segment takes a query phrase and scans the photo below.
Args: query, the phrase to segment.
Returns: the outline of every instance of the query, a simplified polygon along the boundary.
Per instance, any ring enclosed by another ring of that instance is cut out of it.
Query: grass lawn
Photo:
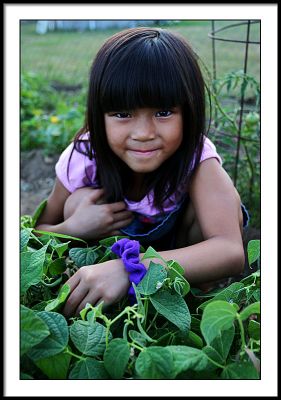
[[[105,40],[120,29],[112,29],[81,32],[66,32],[56,31],[41,35],[35,33],[35,22],[21,25],[21,72],[36,72],[51,81],[58,81],[65,84],[78,84],[87,85],[89,68],[97,51]],[[212,41],[208,36],[212,29],[211,21],[182,21],[178,23],[172,23],[162,27],[178,33],[185,37],[208,68],[212,71]],[[226,73],[243,69],[244,63],[245,45],[240,43],[223,42],[216,39],[215,43],[216,51],[217,77],[221,77]],[[250,44],[248,52],[248,73],[259,80],[260,72],[260,45]],[[246,36],[246,24],[217,33],[217,37],[229,38],[239,40],[244,40]],[[260,24],[251,24],[250,39],[254,41],[260,41]],[[241,21],[215,21],[216,29]]]

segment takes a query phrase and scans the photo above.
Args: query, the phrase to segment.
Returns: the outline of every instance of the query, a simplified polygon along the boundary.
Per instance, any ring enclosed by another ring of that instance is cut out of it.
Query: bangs
[[[165,44],[161,43],[156,43],[152,40],[135,44],[133,48],[129,44],[111,59],[104,73],[100,87],[100,104],[103,112],[107,112],[121,110],[133,110],[139,108],[149,107],[156,108],[168,108],[183,105],[186,99],[185,87],[181,69],[177,64],[171,54],[171,49],[167,50]]]

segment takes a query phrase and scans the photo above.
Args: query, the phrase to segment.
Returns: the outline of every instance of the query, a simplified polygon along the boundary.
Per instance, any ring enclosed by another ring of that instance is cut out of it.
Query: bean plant
[[[260,379],[260,242],[254,239],[248,243],[247,254],[252,273],[241,280],[223,288],[218,288],[205,292],[191,286],[184,276],[184,269],[174,260],[164,260],[152,247],[142,248],[142,259],[151,259],[147,273],[138,285],[134,285],[136,296],[136,304],[130,304],[127,297],[111,306],[87,304],[77,317],[65,318],[61,311],[71,291],[66,280],[84,265],[94,265],[117,257],[111,250],[111,245],[122,237],[116,236],[101,240],[93,246],[78,238],[54,233],[35,230],[36,221],[45,205],[45,200],[38,208],[33,216],[22,216],[20,236],[21,251],[20,258],[20,363],[21,379],[201,379]]]

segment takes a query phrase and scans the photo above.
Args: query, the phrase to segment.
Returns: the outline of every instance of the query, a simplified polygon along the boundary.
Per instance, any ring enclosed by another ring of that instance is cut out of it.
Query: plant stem
[[[144,330],[145,328],[147,319],[148,307],[148,300],[147,296],[144,300],[144,309],[145,313],[144,320]]]
[[[76,354],[71,351],[67,348],[64,350],[64,353],[66,353],[74,357],[79,359],[80,360],[85,360],[86,358],[87,357],[83,357]]]
[[[130,320],[126,320],[128,321],[124,324],[123,333],[123,340],[124,338],[127,342],[128,340],[127,332],[128,330],[128,326],[130,325],[134,325],[132,321]]]
[[[243,322],[241,319],[239,314],[237,312],[236,318],[237,318],[240,329],[240,333],[242,345],[242,350],[243,352],[246,346],[245,340],[245,336]]]
[[[235,122],[225,111],[222,107],[218,100],[217,95],[213,93],[212,94],[212,95],[215,101],[215,103],[218,109],[225,118],[232,124],[236,131],[237,133],[238,129],[238,128]]]
[[[108,347],[109,333],[110,327],[120,318],[125,314],[129,315],[128,316],[128,319],[130,319],[130,311],[134,311],[132,307],[128,306],[119,314],[112,320],[110,320],[106,319],[106,348]]]
[[[205,353],[205,354],[210,361],[215,365],[220,368],[223,369],[226,367],[218,363],[212,359]]]
[[[150,337],[144,330],[141,324],[140,319],[137,319],[137,325],[141,334],[150,342],[155,342],[155,340]]]
[[[149,330],[152,326],[156,319],[159,313],[158,312],[157,310],[148,328],[147,329],[148,332]]]
[[[133,342],[129,344],[131,345],[129,346],[131,346],[141,351],[145,350],[144,349],[144,348],[138,345]]]
[[[62,274],[57,280],[51,283],[47,283],[44,281],[43,280],[41,281],[44,286],[49,287],[54,287],[58,285],[60,283],[61,283],[63,276],[62,278]]]

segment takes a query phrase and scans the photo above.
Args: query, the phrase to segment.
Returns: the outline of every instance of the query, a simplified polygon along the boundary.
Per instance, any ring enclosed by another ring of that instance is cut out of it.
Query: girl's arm
[[[241,205],[240,198],[229,176],[216,159],[212,158],[201,162],[192,180],[189,193],[204,239],[201,243],[178,249],[160,252],[158,253],[166,260],[175,260],[184,267],[187,280],[192,284],[203,283],[220,279],[241,273],[243,271],[245,259],[241,231]],[[146,267],[149,263],[149,260],[145,260]]]
[[[116,235],[120,234],[119,229],[129,224],[132,219],[132,213],[126,210],[126,203],[120,202],[106,204],[102,199],[104,193],[102,189],[81,188],[72,194],[67,190],[57,178],[53,189],[48,199],[47,204],[43,212],[37,222],[36,229],[39,230],[65,234],[81,238],[86,240],[99,239],[108,236]],[[65,204],[69,199],[74,199],[76,204],[71,213],[65,219]]]

